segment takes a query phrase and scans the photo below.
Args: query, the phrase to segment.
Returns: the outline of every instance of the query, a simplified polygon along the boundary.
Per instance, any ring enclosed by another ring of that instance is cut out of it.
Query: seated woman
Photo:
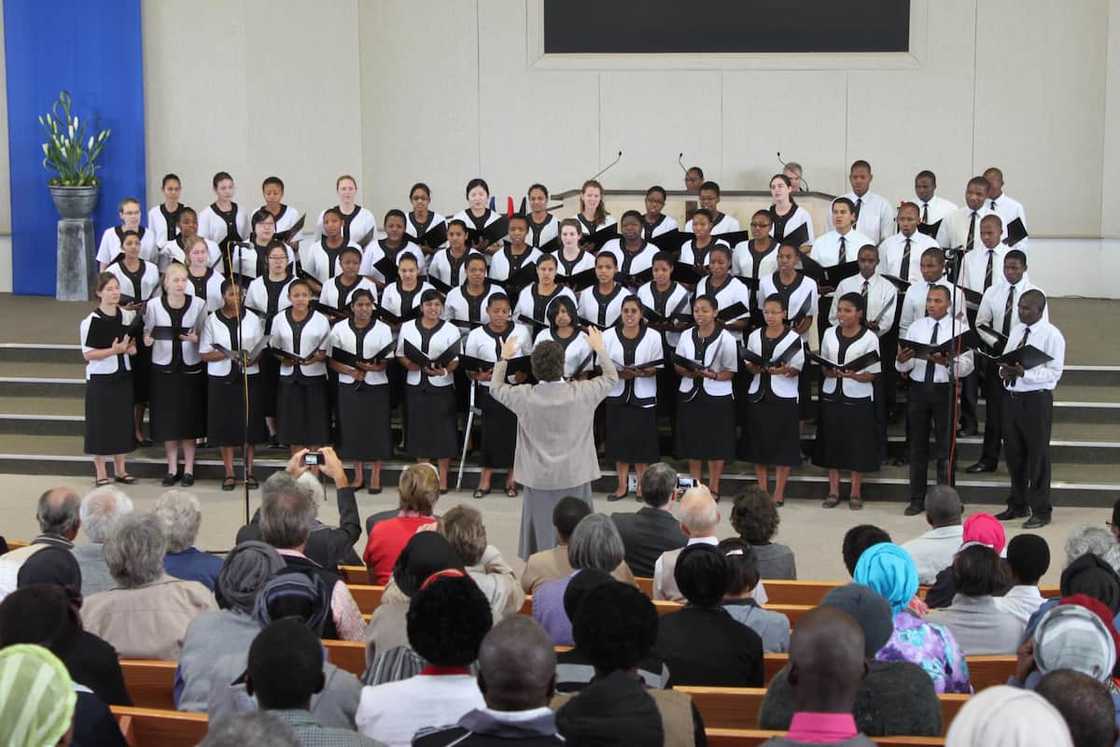
[[[497,548],[489,544],[481,513],[472,507],[460,505],[448,511],[439,521],[439,531],[448,541],[452,549],[463,562],[469,576],[473,579],[490,603],[493,619],[499,621],[519,611],[525,595],[519,585],[514,569],[508,565]]]
[[[909,661],[922,667],[931,678],[938,693],[972,692],[967,663],[960,647],[950,631],[943,626],[924,621],[910,610],[909,606],[918,589],[917,569],[910,555],[899,546],[889,542],[882,542],[869,547],[859,556],[853,575],[855,583],[868,586],[886,598],[892,609],[894,631],[889,641],[876,654],[876,661]]]
[[[1002,561],[993,549],[982,545],[973,545],[961,549],[954,558],[952,570],[956,593],[950,606],[930,612],[926,617],[927,622],[943,625],[953,634],[965,655],[1012,654],[1017,651],[1026,627],[1024,623],[998,605],[994,593],[1007,587],[1007,581]]]
[[[197,498],[189,492],[180,490],[169,490],[159,497],[153,512],[164,524],[168,540],[168,549],[164,559],[164,567],[168,574],[178,579],[197,581],[213,592],[222,564],[221,559],[209,553],[200,551],[194,546],[202,518],[201,506]]]
[[[559,500],[553,508],[552,522],[556,531],[557,545],[549,550],[544,550],[530,555],[521,574],[521,587],[528,594],[535,594],[538,587],[547,581],[565,578],[571,575],[573,570],[569,560],[568,550],[569,540],[581,520],[592,513],[591,506],[584,500],[571,496],[565,496]],[[609,575],[616,580],[636,587],[636,579],[624,560]]]
[[[163,564],[168,544],[162,522],[155,514],[134,512],[118,519],[102,550],[110,572],[119,588],[91,595],[82,606],[82,619],[87,629],[113,645],[121,658],[178,659],[188,626],[197,615],[216,608],[214,597],[206,587],[198,582],[174,579],[165,573]]]
[[[788,579],[793,580],[797,578],[795,558],[792,550],[786,545],[770,542],[780,525],[780,517],[772,498],[760,488],[755,487],[747,489],[735,499],[730,518],[732,526],[750,546],[755,556],[760,579]]]
[[[371,584],[385,584],[389,581],[401,552],[419,528],[437,523],[432,511],[440,494],[438,474],[431,464],[412,464],[401,473],[398,486],[400,498],[399,511],[396,517],[376,522],[369,531],[369,537],[363,555]]]
[[[788,651],[790,640],[790,621],[784,614],[762,608],[752,594],[758,585],[760,578],[755,552],[747,542],[740,538],[729,538],[721,541],[717,547],[725,557],[729,573],[729,585],[722,601],[723,608],[737,621],[753,630],[761,637],[764,653],[783,653]]]

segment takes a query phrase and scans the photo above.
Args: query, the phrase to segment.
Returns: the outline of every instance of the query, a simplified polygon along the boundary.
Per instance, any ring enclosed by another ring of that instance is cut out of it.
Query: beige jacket
[[[521,587],[527,593],[532,594],[538,586],[544,582],[569,576],[573,570],[568,557],[568,545],[560,545],[554,548],[536,553],[530,556],[527,562],[526,567],[521,577]],[[636,579],[624,560],[611,574],[616,580],[636,587]]]
[[[130,589],[115,589],[94,594],[85,599],[81,611],[83,628],[112,644],[121,658],[142,658],[178,660],[189,623],[199,614],[217,608],[213,594],[201,583],[176,579],[164,574],[161,578],[147,585]]]
[[[518,613],[525,598],[525,594],[520,586],[516,573],[504,560],[498,550],[493,545],[488,545],[479,563],[466,569],[468,574],[487,598],[490,604],[494,623]]]
[[[602,375],[586,381],[563,381],[516,385],[507,384],[505,375],[506,361],[499,361],[495,366],[491,381],[491,395],[518,417],[514,473],[517,483],[541,490],[554,490],[582,485],[601,477],[592,432],[595,409],[602,402],[619,379],[610,357],[602,356],[599,361],[603,371]]]

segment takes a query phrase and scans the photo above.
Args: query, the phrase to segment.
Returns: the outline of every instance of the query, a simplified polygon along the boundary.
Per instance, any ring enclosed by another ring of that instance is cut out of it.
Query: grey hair
[[[164,492],[157,501],[154,511],[155,515],[163,522],[165,533],[168,539],[168,552],[173,553],[182,552],[195,544],[202,517],[200,502],[194,494],[187,491],[175,489]]]
[[[801,164],[797,162],[793,161],[789,161],[784,164],[784,169],[791,171],[795,173],[799,176],[803,176],[803,168]]]
[[[133,504],[129,496],[114,486],[108,485],[96,488],[85,495],[81,502],[80,513],[82,526],[87,537],[92,543],[104,543],[108,537],[113,523],[122,516],[133,511]]]
[[[293,729],[284,721],[266,711],[250,711],[240,713],[232,712],[211,722],[204,740],[199,743],[199,747],[244,747],[248,745],[268,745],[272,747],[299,747],[300,743]]]
[[[279,549],[295,548],[305,544],[317,516],[317,504],[307,488],[286,472],[278,471],[269,477],[262,486],[262,501],[260,519],[262,540]]]
[[[583,518],[573,532],[568,544],[568,558],[573,569],[594,569],[610,573],[623,562],[625,551],[621,537],[613,521],[606,514],[594,513]]]
[[[659,461],[649,466],[644,473],[641,480],[642,499],[647,504],[653,507],[661,507],[668,503],[676,489],[677,481],[677,471],[670,465]]]
[[[700,485],[688,489],[682,497],[679,518],[680,522],[695,536],[701,533],[714,531],[719,522],[719,514],[717,505],[710,491],[706,486]],[[699,500],[705,496],[708,500]]]
[[[123,587],[132,588],[153,582],[164,574],[163,562],[168,543],[161,520],[153,513],[132,512],[121,517],[115,522],[112,532],[105,542],[103,553],[108,568],[115,581]]]
[[[63,535],[68,535],[77,531],[80,521],[79,498],[74,491],[66,487],[56,487],[48,490],[40,495],[37,505],[36,516],[41,532]]]
[[[1102,527],[1083,525],[1074,529],[1068,537],[1065,544],[1066,560],[1067,566],[1079,557],[1088,554],[1092,554],[1104,559],[1107,552],[1116,547],[1117,543],[1115,538],[1109,529]]]
[[[325,491],[323,485],[315,475],[309,471],[305,471],[295,481],[306,490],[308,491],[312,498],[317,504],[325,500]]]
[[[534,376],[540,381],[549,382],[561,380],[564,372],[565,356],[564,348],[558,342],[547,340],[538,344],[533,350],[531,356],[531,365]]]

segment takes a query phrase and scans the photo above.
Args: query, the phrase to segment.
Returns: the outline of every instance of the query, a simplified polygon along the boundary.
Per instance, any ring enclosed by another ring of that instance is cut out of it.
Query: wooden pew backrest
[[[110,711],[116,719],[121,731],[130,747],[192,747],[205,738],[208,727],[208,719],[206,714],[183,712],[135,707],[111,706]]]
[[[177,662],[151,659],[120,659],[120,664],[126,688],[135,706],[142,708],[175,710],[173,691]]]

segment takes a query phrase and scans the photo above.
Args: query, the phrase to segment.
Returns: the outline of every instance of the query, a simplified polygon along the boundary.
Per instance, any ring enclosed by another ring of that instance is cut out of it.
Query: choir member
[[[973,370],[973,354],[970,349],[957,356],[941,354],[916,355],[908,342],[930,345],[942,345],[967,330],[967,326],[949,315],[951,289],[941,285],[932,285],[926,292],[926,316],[916,319],[900,338],[895,368],[910,379],[908,409],[910,493],[910,502],[904,513],[908,516],[924,513],[931,423],[932,423],[937,463],[937,479],[939,484],[954,484],[955,463],[949,464],[948,442],[954,423],[949,409],[952,396],[947,365],[953,365],[956,379],[966,377]]]
[[[735,218],[719,211],[718,206],[720,199],[720,188],[717,182],[707,181],[701,185],[698,195],[699,208],[707,211],[710,215],[711,223],[710,233],[714,235],[737,232],[741,230],[740,222]],[[693,232],[693,222],[690,220],[685,223],[684,232]]]
[[[324,285],[320,293],[319,302],[322,307],[326,307],[328,316],[339,318],[346,315],[354,293],[359,290],[364,290],[372,295],[376,304],[377,290],[373,282],[359,274],[361,259],[361,252],[357,247],[347,246],[339,253],[338,264],[339,272]]]
[[[327,382],[325,359],[329,333],[331,328],[327,317],[311,308],[311,289],[306,280],[295,279],[288,286],[288,295],[291,306],[273,318],[269,346],[300,361],[287,357],[280,357],[280,380],[277,396],[276,411],[277,433],[279,441],[290,446],[292,455],[305,448],[313,451],[329,442],[329,424]]]
[[[748,432],[766,436],[747,439],[746,457],[755,464],[756,477],[760,487],[769,493],[768,472],[770,467],[774,467],[775,487],[772,495],[776,506],[784,505],[784,492],[791,470],[801,463],[801,452],[798,395],[798,379],[805,362],[800,335],[787,325],[787,300],[779,294],[773,294],[766,299],[763,306],[764,327],[753,331],[748,338],[746,349],[768,363],[776,362],[778,365],[764,366],[744,359],[745,368],[753,377],[748,390],[745,427]]]
[[[718,303],[712,296],[700,295],[693,301],[693,310],[696,326],[681,335],[675,350],[674,367],[681,380],[679,387],[675,454],[678,458],[687,459],[691,476],[700,481],[704,462],[708,464],[709,478],[708,485],[715,499],[719,500],[720,480],[725,462],[735,458],[736,425],[733,401],[732,379],[737,369],[736,341],[717,321]],[[677,357],[691,362],[695,366],[683,367]]]
[[[206,311],[210,312],[222,307],[223,303],[223,295],[221,288],[225,278],[217,269],[210,264],[209,246],[206,240],[196,235],[188,242],[187,261],[188,284],[187,293],[203,300],[206,306]]]
[[[595,255],[584,249],[581,243],[582,235],[582,224],[580,220],[569,218],[561,221],[559,225],[560,250],[554,254],[558,261],[557,274],[560,282],[565,282],[569,278],[581,272],[595,268]]]
[[[500,219],[500,215],[489,207],[490,191],[487,182],[481,178],[474,178],[468,182],[465,192],[468,203],[467,207],[455,215],[452,222],[456,220],[462,223],[464,227],[473,227],[476,231],[480,231]],[[477,241],[473,242],[471,248],[491,255],[500,248],[500,241],[487,245],[486,240],[480,237]],[[450,242],[450,221],[448,230]]]
[[[215,201],[206,207],[198,216],[199,234],[217,243],[221,251],[223,257],[228,257],[230,248],[235,244],[247,240],[250,234],[250,216],[248,211],[241,209],[233,200],[235,193],[235,185],[232,176],[228,172],[220,171],[215,174],[212,180],[212,184],[215,195]],[[233,276],[227,270],[226,277]]]
[[[530,218],[523,214],[515,214],[509,218],[508,241],[490,260],[489,275],[492,280],[505,286],[506,294],[511,298],[517,298],[524,284],[510,284],[509,279],[524,267],[532,266],[541,255],[541,251],[528,242],[530,227]]]
[[[357,204],[356,200],[358,189],[356,179],[350,175],[342,175],[336,179],[336,191],[339,202],[334,208],[342,218],[342,236],[345,243],[354,243],[361,246],[376,235],[376,219],[371,211]],[[318,216],[316,237],[322,237],[324,228],[323,222],[326,209]]]
[[[664,318],[669,319],[674,316],[688,317],[691,311],[690,294],[685,287],[672,279],[672,274],[675,264],[672,255],[667,252],[660,252],[654,256],[652,267],[652,279],[638,289],[637,295],[642,305]],[[680,330],[666,329],[665,334],[666,346],[674,350],[680,336]],[[681,329],[690,325],[682,322]]]
[[[643,324],[641,304],[635,296],[627,296],[622,303],[621,324],[604,332],[603,337],[606,354],[612,359],[619,377],[605,400],[605,457],[615,462],[618,478],[616,491],[608,496],[607,501],[617,501],[629,494],[628,479],[631,464],[635,465],[639,487],[647,465],[659,460],[660,447],[656,416],[658,370],[664,367],[665,351],[661,335]]]
[[[979,221],[990,212],[985,202],[989,187],[988,181],[982,176],[973,176],[967,183],[965,195],[965,205],[944,217],[941,222],[936,238],[939,246],[946,248],[957,248],[967,252],[971,250],[979,238]]]
[[[106,229],[102,235],[96,256],[100,271],[105,272],[111,263],[122,253],[125,232],[134,232],[140,239],[140,257],[146,261],[157,262],[158,249],[155,240],[155,232],[147,229],[140,225],[141,208],[140,203],[136,198],[129,197],[121,200],[118,209],[121,225]]]
[[[259,277],[267,271],[269,253],[273,245],[278,243],[285,248],[291,272],[295,275],[297,256],[295,251],[285,242],[276,235],[276,225],[272,214],[263,208],[252,215],[253,230],[248,243],[232,247],[231,251],[235,277],[247,288],[253,278]]]
[[[108,272],[117,277],[120,289],[120,302],[124,309],[143,315],[147,301],[158,293],[160,282],[159,273],[156,265],[140,258],[140,238],[138,232],[126,231],[122,239],[122,256],[109,265]],[[143,415],[149,400],[149,372],[152,352],[140,340],[135,342],[136,352],[132,356],[130,363],[134,396],[134,428],[137,442],[149,446],[152,442],[143,438],[142,431]]]
[[[825,267],[839,265],[855,261],[859,248],[867,244],[878,244],[878,238],[873,239],[856,228],[856,222],[859,214],[853,201],[846,197],[840,197],[833,201],[831,208],[834,229],[822,235],[813,242],[810,254],[813,260]],[[834,288],[825,286],[820,288],[820,298],[821,332],[823,335],[823,322],[827,318],[832,300]],[[863,173],[853,167],[853,174]]]
[[[345,218],[339,208],[327,208],[320,217],[320,237],[300,252],[300,264],[304,275],[314,292],[319,292],[328,281],[338,273],[338,262],[341,252],[347,247],[351,246],[362,252],[361,248],[355,243],[348,241],[344,235]],[[376,244],[371,241],[365,251],[369,252]]]
[[[945,252],[937,246],[926,250],[922,253],[919,267],[923,279],[909,286],[902,300],[902,309],[899,322],[899,338],[904,337],[912,324],[927,312],[927,298],[929,289],[937,285],[951,290],[954,286],[945,276]],[[955,311],[958,319],[966,319],[964,296],[957,290],[955,302],[949,305]]]
[[[798,162],[790,161],[784,164],[782,175],[788,179],[790,188],[794,193],[806,191],[806,186],[802,184],[803,168]]]
[[[1024,210],[1023,205],[1003,192],[1004,180],[1002,171],[996,167],[990,167],[982,174],[989,184],[986,207],[1001,217],[1004,228],[1004,236],[1006,237],[1012,223],[1018,221],[1022,231],[1026,231]],[[1026,251],[1027,245],[1025,237],[1015,244],[1018,249]]]
[[[398,279],[391,283],[387,284],[383,290],[381,300],[381,308],[387,312],[405,321],[420,307],[420,299],[424,292],[433,288],[430,284],[421,280],[418,261],[413,254],[402,254],[399,259],[398,272]],[[399,325],[390,325],[394,328]]]
[[[915,191],[917,206],[920,206],[919,215],[920,223],[931,227],[936,226],[948,215],[959,208],[956,204],[935,194],[937,186],[936,174],[929,170],[922,170],[915,176]]]
[[[916,204],[909,202],[902,202],[899,207],[897,213],[898,232],[884,239],[879,246],[879,253],[881,261],[880,270],[883,274],[898,278],[908,283],[913,283],[921,280],[920,258],[926,249],[939,246],[935,239],[919,231],[919,210]]]
[[[411,241],[406,231],[406,216],[402,210],[392,209],[386,213],[383,223],[386,234],[385,238],[370,242],[363,251],[360,272],[364,276],[372,278],[378,285],[383,286],[390,280],[376,266],[384,256],[388,258],[394,268],[399,265],[401,257],[405,254],[411,254],[416,260],[418,267],[426,267],[427,257],[424,249]],[[432,213],[428,216],[434,221],[436,214]]]
[[[129,357],[136,354],[136,340],[126,333],[135,313],[121,309],[121,283],[115,274],[101,272],[96,283],[97,308],[81,322],[79,333],[83,356],[86,362],[85,415],[84,452],[93,455],[97,486],[107,485],[110,481],[107,472],[107,456],[112,458],[117,483],[134,484],[136,479],[126,472],[125,455],[135,448],[136,440],[132,421],[133,399],[132,374]],[[92,347],[89,337],[93,319],[112,320],[119,329],[109,347]]]
[[[579,326],[576,303],[569,296],[561,295],[548,305],[547,312],[549,328],[541,331],[534,340],[534,347],[544,341],[549,340],[559,343],[564,349],[565,355],[564,377],[568,379],[581,378],[590,378],[593,368],[594,357],[587,335]]]
[[[727,245],[721,243],[712,247],[707,256],[709,274],[701,279],[696,288],[696,296],[709,295],[715,298],[721,309],[727,309],[736,303],[742,303],[745,310],[733,318],[724,320],[721,325],[738,341],[742,340],[744,332],[750,327],[751,292],[743,282],[730,274],[731,264],[731,253]]]
[[[161,184],[162,202],[148,211],[148,229],[152,232],[155,245],[160,248],[169,241],[173,241],[179,234],[178,223],[182,210],[186,207],[180,202],[181,192],[181,181],[175,173],[168,173],[163,178]]]
[[[1053,508],[1050,497],[1051,472],[1049,450],[1052,421],[1053,391],[1063,374],[1066,344],[1061,331],[1044,319],[1046,297],[1040,290],[1033,289],[1022,293],[1018,302],[1019,324],[1012,331],[1007,344],[1008,351],[1030,346],[1049,356],[1049,361],[1030,368],[1020,365],[1001,365],[998,371],[1007,393],[1004,402],[1004,432],[1007,464],[1011,480],[1011,490],[1007,509],[996,516],[1000,521],[1025,516],[1029,508],[1030,517],[1022,527],[1026,529],[1040,528],[1050,523]]]
[[[407,216],[401,215],[405,219],[404,232],[410,235],[409,246],[418,246],[423,258],[429,256],[442,246],[442,241],[439,246],[430,246],[430,240],[424,240],[423,234],[437,228],[446,223],[446,218],[430,209],[431,195],[429,187],[425,183],[419,182],[410,187],[409,199],[412,209]],[[386,233],[390,233],[386,218]],[[391,215],[402,211],[390,211]],[[393,241],[400,241],[402,237],[398,237]],[[420,240],[418,245],[415,240]],[[386,250],[387,256],[390,251]]]
[[[756,287],[761,278],[777,270],[777,252],[780,242],[771,236],[773,224],[770,212],[763,210],[758,210],[752,215],[749,226],[751,239],[737,243],[732,252],[732,274],[755,281]],[[752,303],[752,308],[757,305]]]
[[[850,166],[849,181],[852,190],[844,195],[854,206],[855,230],[871,239],[870,243],[878,244],[882,239],[895,233],[894,219],[895,213],[890,201],[878,194],[869,191],[872,178],[871,166],[866,160],[857,160]]]
[[[265,204],[259,209],[266,211],[273,216],[276,232],[282,234],[286,242],[298,249],[299,243],[299,235],[289,236],[288,234],[302,217],[298,210],[283,203],[285,188],[284,182],[278,176],[270,176],[262,181],[262,194]]]
[[[262,342],[266,336],[264,324],[256,314],[248,313],[242,301],[243,291],[236,282],[228,279],[221,282],[222,306],[209,315],[201,335],[199,346],[200,357],[207,363],[208,386],[206,397],[207,423],[207,444],[219,448],[224,467],[223,491],[232,491],[235,487],[234,457],[237,450],[245,448],[245,483],[252,490],[259,486],[253,474],[254,447],[269,440],[265,417],[264,389],[261,384],[261,361],[272,356],[263,355]]]
[[[436,281],[449,289],[456,287],[465,281],[465,266],[468,256],[481,253],[468,245],[468,226],[462,219],[455,218],[448,222],[448,240],[446,248],[439,250],[431,257],[428,268],[428,276],[435,286]]]
[[[529,214],[527,220],[530,233],[527,242],[530,246],[539,249],[558,236],[558,221],[548,210],[549,192],[543,184],[535,183],[529,189],[527,195]]]
[[[815,313],[820,305],[816,282],[796,269],[801,255],[800,248],[788,243],[779,246],[777,259],[778,271],[769,276],[763,277],[759,285],[758,297],[763,300],[777,293],[786,299],[790,325],[801,336],[803,343],[808,343],[808,333],[813,324]],[[808,419],[811,410],[810,403],[811,392],[809,367],[804,365],[799,380],[799,405],[803,419]]]
[[[517,418],[509,409],[495,400],[490,393],[492,370],[468,373],[475,384],[475,405],[481,410],[481,459],[482,471],[473,497],[479,499],[490,493],[494,469],[504,470],[506,474],[504,491],[508,497],[516,497],[519,493],[512,470],[516,446]],[[493,363],[500,359],[501,349],[507,339],[514,338],[518,341],[517,357],[529,355],[533,344],[524,327],[512,323],[509,297],[501,293],[494,293],[487,297],[487,325],[472,329],[465,342],[464,353],[469,356]],[[526,374],[520,372],[508,377],[509,383],[520,384],[526,380]]]
[[[407,387],[406,428],[408,453],[419,461],[437,460],[441,492],[447,492],[449,460],[458,453],[457,420],[453,373],[459,363],[458,356],[442,367],[421,366],[405,355],[407,342],[434,362],[450,350],[458,350],[461,340],[458,330],[442,319],[443,297],[436,289],[428,289],[421,296],[421,316],[402,325],[396,352],[399,362],[407,371]]]
[[[158,265],[164,269],[172,262],[176,261],[188,265],[187,249],[195,238],[200,238],[206,243],[208,258],[208,265],[216,269],[220,274],[225,269],[223,265],[223,254],[218,244],[212,240],[201,236],[198,232],[198,215],[191,207],[183,206],[180,211],[177,224],[178,234],[174,239],[170,239],[161,245]]]
[[[393,333],[387,324],[373,318],[376,297],[368,288],[357,288],[352,294],[350,305],[351,317],[335,324],[328,339],[329,366],[338,374],[336,408],[337,437],[336,449],[340,459],[354,459],[354,479],[350,485],[356,489],[365,485],[365,463],[371,463],[371,469],[368,493],[380,492],[382,460],[392,457],[393,446],[390,422],[391,407],[386,358],[392,355]],[[354,356],[355,363],[344,363],[333,356],[337,350]],[[389,346],[390,351],[373,360]]]
[[[704,181],[704,173],[701,167],[697,166],[692,166],[685,171],[684,182],[685,191],[696,195]]]
[[[603,196],[603,189],[601,183],[593,179],[584,182],[581,188],[580,199],[580,209],[575,217],[583,234],[588,235],[592,234],[615,223],[615,219],[608,213]]]
[[[187,294],[188,281],[186,268],[177,263],[169,267],[163,278],[164,295],[146,304],[144,315],[144,344],[151,349],[150,420],[151,440],[164,443],[168,471],[161,484],[167,488],[179,482],[186,488],[194,484],[193,472],[197,438],[204,436],[206,430],[205,415],[206,376],[199,353],[199,334],[206,320],[205,301]],[[178,454],[181,446],[184,464],[179,469]]]
[[[667,193],[663,187],[656,185],[647,190],[644,201],[645,213],[641,216],[643,237],[648,240],[661,235],[678,229],[678,223],[673,217],[667,215],[663,212],[667,199]]]
[[[542,254],[536,264],[537,281],[521,291],[514,312],[515,321],[524,324],[521,317],[534,321],[526,330],[534,338],[544,327],[542,323],[547,319],[548,307],[555,298],[563,296],[571,300],[574,307],[577,298],[570,288],[559,285],[556,281],[558,262],[555,254]]]
[[[464,275],[464,281],[451,289],[447,296],[444,309],[444,318],[451,322],[460,329],[461,335],[465,338],[472,329],[489,323],[488,306],[489,299],[493,294],[503,293],[502,289],[488,280],[485,256],[474,252],[467,259]]]
[[[1003,232],[1003,222],[998,214],[990,213],[981,219],[979,228],[981,244],[962,258],[960,274],[958,280],[959,285],[982,294],[999,280],[1004,257],[1010,248],[1000,239]]]
[[[583,290],[579,297],[578,312],[581,318],[604,330],[614,326],[621,314],[624,300],[631,295],[630,291],[616,281],[617,265],[615,255],[609,252],[603,252],[596,257],[594,265],[597,284]]]
[[[600,257],[606,251],[615,257],[619,272],[625,279],[624,284],[634,285],[631,281],[633,277],[650,269],[658,248],[643,237],[642,215],[634,210],[627,210],[619,220],[620,238],[608,241],[599,252]]]
[[[699,208],[694,213],[686,229],[695,234],[693,238],[686,241],[681,247],[679,258],[680,263],[690,264],[701,274],[707,274],[708,254],[714,246],[724,246],[730,253],[730,247],[727,242],[712,235],[712,230],[715,220],[713,213],[705,208]]]
[[[879,471],[880,454],[875,406],[875,388],[873,383],[881,371],[881,362],[877,360],[856,370],[848,371],[825,367],[817,435],[814,443],[813,464],[828,469],[829,493],[822,505],[826,508],[834,508],[840,501],[840,470],[850,470],[851,486],[849,509],[856,510],[862,509],[861,482],[863,473]],[[851,292],[839,296],[836,325],[827,330],[821,342],[821,357],[838,364],[850,363],[870,353],[879,354],[878,336],[865,323],[866,301],[862,294]]]
[[[253,280],[245,294],[245,306],[262,318],[265,336],[270,338],[275,318],[291,306],[288,289],[294,278],[290,271],[287,249],[281,242],[277,241],[269,248],[267,272]],[[259,357],[259,375],[260,399],[271,436],[270,442],[273,446],[278,444],[276,421],[275,421],[280,372],[280,362],[273,354]]]
[[[795,232],[804,227],[803,239],[795,239],[802,244],[811,244],[815,238],[812,219],[807,210],[796,203],[792,195],[796,190],[789,176],[782,174],[775,174],[770,181],[770,191],[773,202],[767,211],[771,221],[770,235],[779,245],[787,236],[793,239]]]

